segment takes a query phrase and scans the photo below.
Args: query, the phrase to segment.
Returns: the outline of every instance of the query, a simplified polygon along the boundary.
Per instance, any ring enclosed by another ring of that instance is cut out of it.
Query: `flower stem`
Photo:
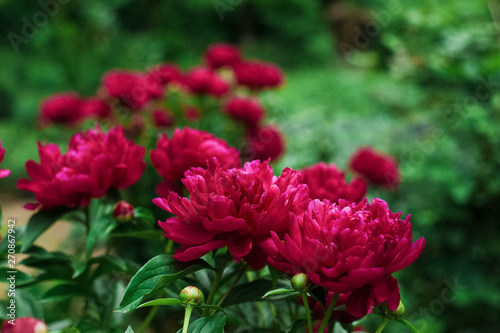
[[[324,332],[328,323],[333,312],[333,310],[340,294],[341,293],[335,293],[332,298],[328,307],[326,311],[320,327],[318,331],[319,332]]]
[[[157,310],[158,310],[158,306],[154,306],[150,311],[145,319],[138,330],[137,333],[143,333],[148,327],[150,323],[156,314]]]
[[[215,294],[216,293],[223,273],[228,262],[231,257],[230,253],[228,252],[227,252],[220,267],[217,272],[211,289],[208,297],[206,303],[206,305],[212,305]],[[209,310],[208,308],[204,308],[204,309],[202,313],[202,317],[204,317],[208,314]]]
[[[411,323],[404,319],[398,319],[396,320],[404,325],[414,333],[420,333]]]
[[[381,324],[378,328],[375,333],[381,333],[390,320],[391,319],[387,317],[383,317],[383,320]]]
[[[240,272],[233,282],[232,284],[224,294],[219,300],[216,305],[219,306],[221,306],[224,301],[227,297],[231,291],[236,285],[237,283],[243,275],[246,270],[248,266],[248,264],[245,264],[242,268]],[[211,315],[215,314],[216,310],[213,310],[211,314]]]
[[[307,292],[303,291],[299,293],[301,294],[302,299],[304,304],[305,312],[306,310],[306,315],[308,326],[309,333],[313,333],[312,321],[311,317],[311,313],[307,296]]]
[[[182,333],[187,333],[190,319],[192,311],[194,308],[194,306],[188,303],[185,309],[185,313],[183,327]]]

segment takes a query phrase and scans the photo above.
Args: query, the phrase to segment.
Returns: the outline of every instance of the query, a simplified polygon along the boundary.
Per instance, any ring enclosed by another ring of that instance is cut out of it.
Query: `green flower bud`
[[[398,318],[404,315],[405,311],[405,307],[404,305],[400,300],[400,302],[395,314],[397,318]]]
[[[180,292],[179,299],[185,304],[199,305],[203,302],[204,298],[204,296],[201,290],[193,286],[189,286],[187,287],[186,287]]]
[[[306,289],[307,289],[309,282],[307,275],[303,273],[297,273],[292,279],[292,286],[295,290],[299,291],[303,291]]]

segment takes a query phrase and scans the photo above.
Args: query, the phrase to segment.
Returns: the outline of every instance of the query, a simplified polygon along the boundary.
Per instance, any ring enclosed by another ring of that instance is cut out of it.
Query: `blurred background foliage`
[[[187,68],[201,62],[201,54],[208,44],[222,41],[240,45],[247,56],[275,62],[284,68],[288,80],[283,89],[262,95],[271,120],[279,124],[287,136],[288,152],[276,166],[277,171],[286,166],[300,168],[324,160],[345,168],[350,155],[358,146],[369,145],[394,155],[400,163],[404,182],[392,193],[372,191],[370,197],[379,196],[388,201],[392,210],[411,213],[416,235],[427,238],[427,247],[420,259],[400,274],[402,293],[408,316],[422,332],[474,332],[498,330],[500,303],[500,257],[498,211],[500,198],[499,155],[500,59],[498,52],[500,32],[494,23],[500,12],[497,0],[483,1],[456,0],[451,2],[398,0],[318,1],[292,0],[244,0],[136,1],[126,0],[58,1],[50,18],[39,21],[34,30],[26,30],[47,1],[0,0],[0,138],[8,151],[2,167],[12,169],[12,176],[2,181],[2,195],[21,196],[15,188],[16,179],[25,175],[24,161],[37,156],[35,140],[65,142],[73,130],[55,127],[36,131],[36,117],[39,101],[54,92],[74,90],[83,95],[94,95],[103,73],[113,68],[145,69],[162,61],[174,61]],[[352,31],[361,31],[366,36],[356,37],[363,51],[346,52],[339,45],[353,45]],[[394,323],[388,326],[387,332],[402,332],[405,328]],[[13,33],[24,39],[13,47]]]

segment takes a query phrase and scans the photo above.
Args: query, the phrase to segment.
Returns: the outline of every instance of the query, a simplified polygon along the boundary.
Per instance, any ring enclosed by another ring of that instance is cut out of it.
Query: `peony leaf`
[[[275,289],[267,292],[267,293],[262,296],[262,298],[265,298],[269,296],[275,295],[288,294],[293,293],[297,294],[299,293],[292,289],[280,288],[279,289]],[[292,295],[287,295],[287,297],[290,296]]]
[[[162,299],[158,299],[144,303],[138,306],[137,308],[145,307],[149,306],[164,305],[178,305],[182,306],[184,304],[179,299],[173,298],[164,298]]]
[[[220,312],[226,313],[224,309],[219,306],[215,305],[200,305],[199,307],[203,309],[207,308],[208,309],[213,309]]]
[[[263,301],[262,297],[272,288],[272,281],[263,279],[259,279],[254,281],[236,286],[229,294],[225,301],[223,302],[222,306],[225,307],[245,302]]]
[[[169,284],[185,276],[198,270],[206,268],[214,269],[204,261],[200,259],[186,263],[180,263],[173,259],[171,255],[164,254],[155,257],[146,263],[132,278],[127,288],[122,301],[119,307],[116,311],[121,312],[128,312],[134,309],[146,298],[153,295]]]
[[[84,296],[85,292],[84,288],[77,286],[79,285],[66,283],[64,284],[60,284],[53,287],[43,294],[40,301],[44,303],[57,302],[77,296]]]
[[[115,228],[117,224],[113,217],[108,215],[105,216],[99,215],[94,219],[96,220],[91,220],[90,225],[90,229],[87,237],[86,246],[86,255],[88,259],[91,256],[94,246],[100,236],[101,237],[105,236],[108,234]]]
[[[31,216],[29,220],[23,237],[20,251],[24,252],[29,249],[39,236],[45,231],[54,223],[61,218],[61,217],[70,210],[67,208],[55,208],[47,211],[40,211]]]
[[[188,333],[224,333],[224,327],[226,323],[226,316],[220,313],[213,316],[208,317],[204,317],[196,320],[189,324]],[[181,333],[183,329],[179,329],[176,333]]]

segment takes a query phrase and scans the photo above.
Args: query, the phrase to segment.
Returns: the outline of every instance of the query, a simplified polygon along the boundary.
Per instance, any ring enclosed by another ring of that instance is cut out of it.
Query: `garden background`
[[[399,161],[403,180],[395,192],[370,192],[369,197],[382,196],[393,210],[411,214],[416,237],[426,236],[427,246],[422,256],[399,277],[407,315],[422,332],[492,332],[498,330],[500,305],[500,257],[498,213],[500,197],[500,118],[500,59],[499,55],[500,31],[494,20],[500,16],[498,0],[482,1],[455,0],[449,2],[396,0],[344,1],[345,17],[335,17],[331,9],[335,2],[294,0],[136,1],[123,0],[59,1],[57,11],[33,31],[25,31],[26,18],[30,23],[43,8],[37,1],[2,0],[0,4],[0,139],[8,152],[1,167],[12,170],[11,176],[2,180],[0,198],[6,215],[19,213],[20,202],[28,201],[15,187],[16,179],[25,176],[24,162],[37,155],[36,140],[65,143],[74,131],[62,128],[36,129],[36,116],[40,100],[56,92],[74,90],[83,95],[93,95],[102,74],[112,68],[143,69],[163,61],[178,62],[184,69],[199,63],[202,52],[212,42],[226,42],[239,45],[247,56],[275,62],[284,68],[287,83],[278,91],[271,91],[262,96],[271,121],[279,125],[287,137],[287,153],[274,167],[279,172],[286,166],[301,168],[320,161],[333,162],[345,169],[349,156],[360,146],[369,145],[393,155]],[[372,24],[360,39],[362,52],[336,48],[341,42],[331,34],[332,24],[357,19],[362,20],[370,15]],[[405,329],[394,325],[387,328],[387,332],[399,332]],[[10,32],[22,37],[20,43]]]

